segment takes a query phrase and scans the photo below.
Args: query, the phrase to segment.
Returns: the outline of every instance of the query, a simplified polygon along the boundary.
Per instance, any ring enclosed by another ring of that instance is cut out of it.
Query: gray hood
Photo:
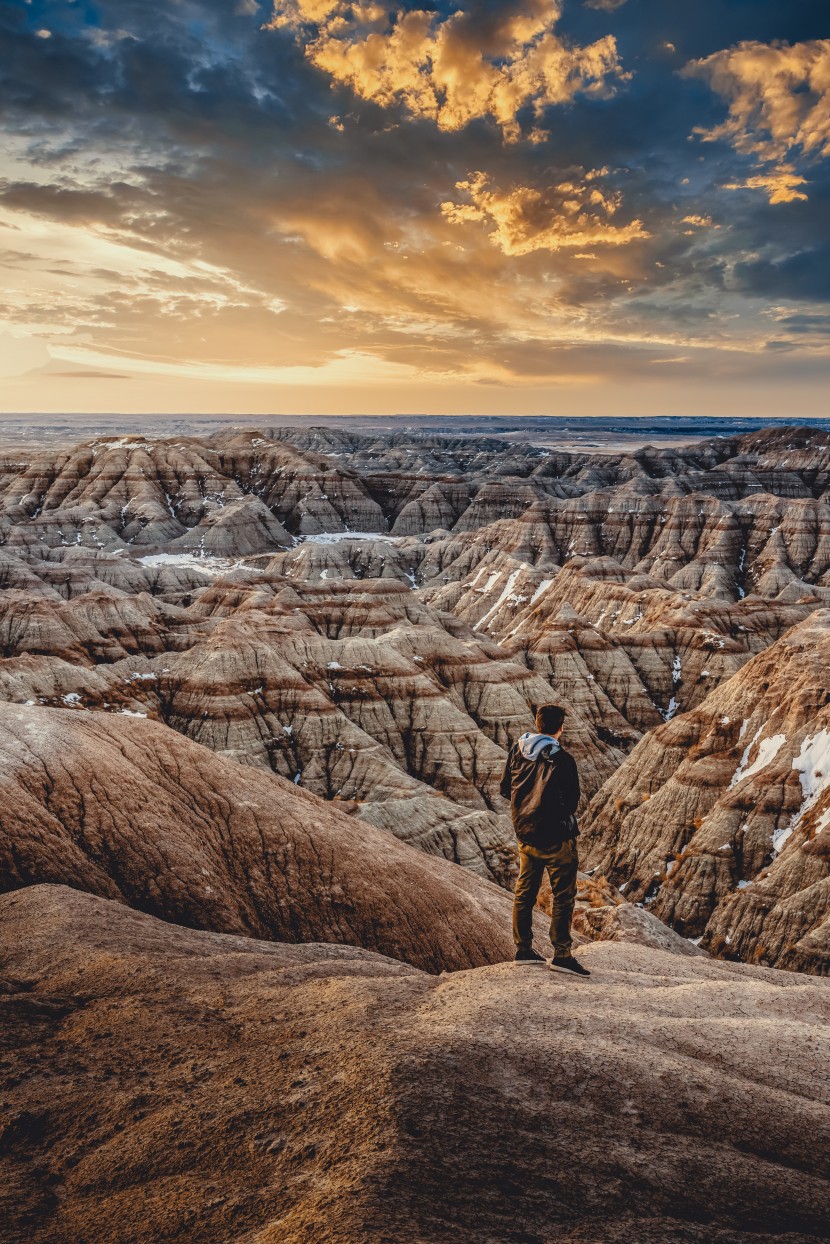
[[[528,732],[521,736],[518,741],[518,746],[521,753],[527,760],[536,761],[545,749],[549,748],[551,757],[560,750],[560,743],[550,735]]]

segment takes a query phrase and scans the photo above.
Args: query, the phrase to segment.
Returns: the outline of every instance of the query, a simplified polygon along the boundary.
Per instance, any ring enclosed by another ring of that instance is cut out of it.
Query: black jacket
[[[554,752],[546,746],[535,760],[526,759],[517,744],[510,749],[502,778],[500,790],[503,797],[510,800],[514,830],[519,843],[543,849],[551,848],[577,836],[579,832],[575,815],[580,797],[580,786],[576,764],[571,754],[562,749]]]

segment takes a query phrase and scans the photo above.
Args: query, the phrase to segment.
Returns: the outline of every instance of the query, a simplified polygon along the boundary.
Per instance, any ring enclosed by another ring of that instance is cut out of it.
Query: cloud
[[[758,189],[766,191],[771,204],[787,203],[797,201],[808,201],[808,195],[799,188],[809,184],[805,178],[796,173],[792,165],[781,165],[763,174],[751,176],[740,182],[723,184],[725,190]]]
[[[469,401],[467,383],[511,386],[510,392],[591,376],[614,382],[613,407],[646,375],[650,393],[694,376],[784,374],[796,381],[826,347],[827,335],[775,322],[774,333],[792,348],[763,351],[772,330],[770,306],[811,316],[827,308],[829,165],[802,151],[769,160],[722,143],[693,150],[686,140],[693,125],[717,126],[728,112],[722,96],[670,72],[664,38],[700,58],[745,40],[813,39],[816,28],[768,0],[701,0],[693,6],[661,6],[654,0],[593,13],[575,0],[398,0],[387,9],[330,0],[281,1],[282,31],[265,32],[275,0],[184,0],[156,7],[137,0],[98,0],[94,9],[34,0],[31,6],[0,6],[0,72],[3,76],[6,144],[0,170],[0,325],[50,344],[62,372],[88,365],[98,374],[131,374],[131,383],[55,376],[53,364],[37,382],[58,410],[70,385],[74,402],[144,409],[170,403],[169,386],[199,384],[180,408],[252,401],[290,403],[286,382],[330,391],[330,409],[362,409],[361,386],[384,382],[380,409],[429,408],[424,384],[446,383],[447,408]],[[614,41],[600,41],[593,77],[586,45],[611,25],[638,55],[636,77],[626,80]],[[791,212],[768,206],[769,192],[811,195]],[[28,381],[11,378],[3,391],[18,410]],[[331,73],[316,62],[317,53],[335,58]]]
[[[611,12],[621,7],[627,0],[585,0],[587,8]]]
[[[702,78],[730,106],[726,121],[709,129],[699,128],[694,131],[705,141],[727,140],[741,153],[752,156],[760,166],[768,166],[762,174],[726,188],[765,189],[772,203],[785,203],[808,198],[799,187],[808,183],[794,171],[791,161],[796,154],[815,160],[830,156],[830,38],[797,43],[747,41],[688,64],[683,71],[684,76]]]
[[[561,15],[561,0],[515,0],[490,13],[478,9],[460,10],[445,18],[423,9],[390,11],[373,0],[277,0],[269,28],[292,30],[310,62],[336,82],[350,87],[357,95],[385,107],[401,104],[412,116],[433,120],[442,131],[458,131],[477,118],[493,117],[507,142],[516,142],[523,134],[518,113],[529,105],[538,121],[547,106],[567,103],[580,93],[607,94],[627,76],[621,68],[615,39],[609,35],[585,47],[570,46],[552,30]]]
[[[54,370],[50,368],[47,373],[50,377],[67,379],[112,381],[132,379],[129,375],[123,373],[98,371],[92,369],[84,370]]]
[[[830,281],[827,276],[830,269],[830,243],[824,242],[813,247],[802,249],[793,254],[774,258],[760,258],[743,261],[734,266],[734,281],[741,290],[768,298],[784,298],[817,303],[830,301]]]
[[[591,170],[579,177],[569,179],[543,190],[520,184],[507,191],[498,190],[484,172],[474,172],[455,186],[467,200],[460,203],[444,202],[440,210],[452,224],[484,223],[490,227],[489,240],[507,256],[523,256],[535,251],[556,251],[602,245],[618,246],[649,237],[639,219],[618,227],[611,222],[621,204],[621,193],[602,189],[599,180],[605,170]]]

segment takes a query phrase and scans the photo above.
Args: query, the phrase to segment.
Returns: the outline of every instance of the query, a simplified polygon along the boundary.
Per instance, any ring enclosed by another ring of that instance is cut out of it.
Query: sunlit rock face
[[[504,963],[438,975],[355,946],[282,944],[186,928],[67,887],[42,885],[0,896],[0,946],[4,967],[4,1187],[10,1190],[3,1227],[9,1240],[48,1244],[56,1240],[253,1240],[322,1244],[363,1241],[533,1241],[677,1244],[802,1244],[825,1239],[828,1216],[830,982],[616,941],[584,947],[590,982]]]
[[[500,888],[404,844],[271,774],[248,770],[147,719],[0,705],[0,789],[4,810],[0,868],[5,890],[46,882],[72,886],[192,927],[286,942],[336,942],[373,949],[433,972],[477,966],[512,957],[509,896]]]
[[[830,970],[830,693],[826,682],[830,659],[830,611],[821,611],[793,628],[724,683],[697,708],[648,733],[595,798],[588,813],[587,857],[632,899],[718,955],[826,973]]]
[[[745,937],[716,923],[727,899],[743,914],[755,902],[742,872],[720,868],[714,881],[681,865],[654,891],[654,870],[669,870],[666,841],[679,812],[662,821],[652,855],[646,826],[626,830],[608,810],[621,795],[619,783],[663,782],[662,741],[686,731],[767,654],[786,652],[790,628],[808,626],[822,636],[830,603],[830,436],[790,428],[676,449],[611,455],[556,452],[487,438],[401,434],[379,437],[314,428],[226,431],[204,439],[122,437],[0,462],[0,696],[11,703],[77,713],[139,714],[235,763],[270,773],[346,809],[352,819],[509,888],[515,871],[514,841],[498,781],[508,746],[530,725],[534,704],[556,700],[568,708],[566,740],[581,766],[585,847],[627,894],[715,951],[821,971],[824,951],[795,952],[811,919],[829,909],[822,887],[810,889],[803,930],[791,904],[775,939],[756,937],[757,911]],[[652,873],[625,866],[628,838]],[[790,787],[764,798],[787,810]]]

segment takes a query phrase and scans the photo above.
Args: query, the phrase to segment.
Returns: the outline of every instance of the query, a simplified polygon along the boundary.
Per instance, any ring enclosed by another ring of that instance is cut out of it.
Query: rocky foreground
[[[321,1244],[325,1242],[557,1244],[746,1244],[746,1240],[798,1244],[827,1239],[830,1216],[830,981],[622,944],[598,943],[581,951],[594,973],[588,982],[503,964],[435,976],[358,947],[287,945],[184,929],[73,889],[40,885],[0,897],[0,945],[3,957],[3,1216],[9,1244],[187,1241],[197,1244]]]
[[[66,720],[144,718],[164,732],[172,758],[182,736],[223,759],[216,772],[271,775],[339,807],[338,825],[385,845],[391,837],[509,891],[515,869],[513,838],[497,782],[507,748],[528,725],[532,705],[554,699],[569,706],[567,739],[584,777],[583,856],[609,906],[614,888],[716,955],[819,973],[830,971],[830,793],[824,684],[830,645],[830,435],[788,428],[679,448],[612,455],[567,454],[485,438],[425,436],[410,432],[379,438],[322,428],[221,432],[206,438],[98,438],[65,451],[7,455],[0,465],[0,699],[23,713],[49,710]],[[6,864],[0,887],[110,874],[94,853],[77,876]],[[81,806],[94,799],[88,769],[74,777]],[[155,869],[145,860],[140,893],[161,892]],[[222,819],[213,801],[202,824],[221,836]],[[243,871],[230,889],[257,888]],[[186,919],[175,903],[159,914]],[[264,936],[282,935],[269,915]]]

